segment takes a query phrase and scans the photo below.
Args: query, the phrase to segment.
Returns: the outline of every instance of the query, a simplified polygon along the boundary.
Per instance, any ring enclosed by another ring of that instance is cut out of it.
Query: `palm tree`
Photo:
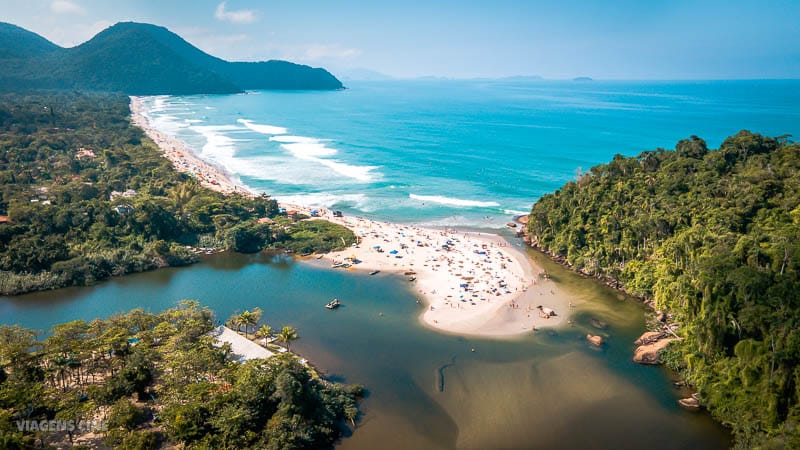
[[[241,323],[240,315],[234,314],[228,319],[228,320],[226,324],[229,328],[235,328],[238,333],[241,329],[242,321]]]
[[[298,339],[298,335],[297,330],[290,326],[284,326],[278,336],[279,340],[285,343],[288,351],[290,351],[290,345],[292,341]]]
[[[240,324],[244,325],[245,329],[245,337],[248,338],[249,325],[253,324],[253,313],[248,310],[246,310],[238,316]]]
[[[184,183],[170,190],[169,197],[175,207],[178,211],[179,215],[183,216],[185,207],[195,194],[195,186],[191,185],[188,183]]]
[[[354,406],[349,406],[344,409],[345,416],[351,423],[353,427],[354,429],[356,425],[355,422],[355,418],[357,418],[358,414],[358,409]]]
[[[263,313],[262,309],[258,307],[256,307],[252,310],[251,314],[250,321],[249,325],[252,325],[255,334],[255,332],[256,328],[262,317]]]
[[[260,327],[256,332],[256,336],[261,337],[265,339],[267,339],[271,336],[273,331],[271,327],[270,326],[265,324]]]

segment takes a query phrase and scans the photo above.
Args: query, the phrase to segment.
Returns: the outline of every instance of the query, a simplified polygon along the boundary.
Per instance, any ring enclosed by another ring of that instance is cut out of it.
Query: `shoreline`
[[[544,275],[543,271],[525,254],[523,249],[518,249],[500,235],[481,232],[466,232],[453,229],[435,229],[377,221],[358,217],[334,217],[330,211],[322,210],[321,218],[351,228],[359,239],[359,246],[321,256],[328,264],[348,261],[352,264],[347,270],[387,272],[400,275],[407,279],[420,303],[426,305],[418,318],[423,325],[440,332],[481,337],[506,338],[532,333],[541,328],[558,326],[566,322],[569,316],[570,300],[557,284]],[[548,318],[537,308],[541,306],[555,311],[556,315]],[[352,265],[353,257],[359,262]]]
[[[344,263],[346,258],[355,270],[389,272],[405,276],[418,299],[425,307],[418,317],[422,324],[439,332],[497,338],[512,337],[534,332],[539,328],[558,326],[565,322],[569,314],[570,300],[521,249],[517,249],[500,235],[481,232],[466,232],[453,229],[436,229],[377,221],[354,216],[335,217],[332,211],[320,208],[322,218],[349,228],[358,236],[360,245],[323,255],[324,261]],[[152,127],[144,112],[141,97],[130,96],[131,121],[150,137],[179,172],[188,173],[198,179],[203,186],[224,194],[258,195],[249,189],[234,182],[225,170],[201,159],[184,143]],[[309,213],[312,208],[286,204],[280,204],[286,208]],[[553,310],[556,314],[546,319],[542,311]]]
[[[235,193],[248,196],[254,196],[258,194],[238,183],[234,182],[231,177],[224,169],[206,161],[199,157],[183,142],[158,130],[151,125],[149,119],[143,111],[142,97],[136,96],[129,96],[130,100],[131,120],[132,124],[142,129],[149,138],[153,140],[160,149],[165,157],[172,162],[174,168],[179,172],[189,174],[198,180],[203,187],[225,194],[231,194]]]

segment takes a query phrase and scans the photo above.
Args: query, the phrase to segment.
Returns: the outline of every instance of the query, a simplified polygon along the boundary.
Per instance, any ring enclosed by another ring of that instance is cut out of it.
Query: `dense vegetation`
[[[252,253],[265,248],[293,250],[302,253],[325,251],[350,245],[356,237],[346,228],[318,220],[293,222],[280,214],[275,201],[266,196],[253,198],[240,195],[226,196],[203,187],[191,177],[176,172],[141,130],[130,125],[128,98],[120,95],[48,93],[27,95],[7,94],[0,97],[0,215],[7,216],[10,222],[0,224],[0,294],[16,294],[33,290],[88,284],[116,275],[162,267],[189,264],[198,259],[186,246],[198,246]]]
[[[670,312],[681,325],[678,334],[685,338],[671,346],[669,359],[699,391],[702,402],[719,421],[733,428],[739,447],[800,448],[800,249],[800,147],[783,137],[775,139],[744,131],[725,140],[717,151],[709,151],[704,141],[695,137],[678,142],[675,151],[655,150],[628,159],[617,154],[611,163],[597,166],[552,194],[544,196],[533,206],[528,225],[533,244],[586,274],[604,278]]]
[[[94,447],[101,443],[117,448],[144,449],[182,445],[186,448],[236,448],[291,449],[328,447],[337,439],[347,420],[353,422],[358,413],[356,402],[362,391],[361,387],[338,385],[325,381],[291,354],[277,354],[265,360],[255,359],[242,364],[232,361],[229,344],[217,347],[210,332],[214,329],[212,312],[191,301],[185,301],[178,307],[155,315],[138,310],[104,320],[77,321],[56,325],[48,338],[38,341],[36,332],[16,326],[0,325],[0,449],[42,448],[48,445],[62,446],[78,442]],[[87,442],[87,435],[78,432],[20,431],[17,422],[58,420],[95,421],[108,427],[98,438]]]
[[[342,88],[341,82],[325,70],[283,61],[249,62],[230,62],[208,55],[165,28],[147,24],[133,23],[119,23],[103,31],[87,42],[72,48],[61,48],[40,36],[16,26],[0,22],[0,91],[31,89],[75,89],[122,92],[135,95],[217,93],[234,93],[249,89],[306,89],[329,90]]]

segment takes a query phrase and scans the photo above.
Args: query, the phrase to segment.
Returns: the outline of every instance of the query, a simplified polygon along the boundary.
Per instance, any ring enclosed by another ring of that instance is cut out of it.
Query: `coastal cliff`
[[[795,446],[800,436],[791,425],[800,415],[800,403],[797,343],[800,338],[800,300],[796,294],[800,285],[798,269],[800,222],[800,147],[783,137],[771,138],[743,131],[725,140],[717,151],[709,150],[703,140],[694,136],[679,142],[675,151],[656,150],[628,158],[618,155],[609,164],[597,166],[552,194],[545,195],[533,207],[526,229],[528,243],[567,266],[637,297],[659,311],[650,324],[660,331],[658,339],[645,339],[637,352],[640,362],[665,361],[700,392],[689,406],[704,405],[718,421],[732,428],[738,443],[745,446],[771,444]]]

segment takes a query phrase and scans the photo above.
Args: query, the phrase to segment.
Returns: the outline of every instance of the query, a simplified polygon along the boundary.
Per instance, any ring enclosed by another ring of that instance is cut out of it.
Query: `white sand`
[[[374,221],[356,217],[337,218],[323,210],[322,215],[327,220],[344,225],[354,231],[359,240],[359,246],[324,256],[331,262],[345,262],[345,258],[354,257],[358,262],[351,269],[370,271],[376,270],[400,273],[407,279],[413,276],[417,280],[409,282],[427,306],[420,317],[423,323],[435,329],[462,335],[507,336],[533,332],[535,328],[559,325],[568,316],[569,301],[552,281],[538,275],[541,269],[533,266],[529,258],[498,235],[432,229]],[[555,310],[558,315],[548,318],[541,317],[540,305]]]
[[[501,337],[529,333],[540,327],[558,325],[567,318],[570,301],[555,283],[538,275],[541,271],[520,249],[516,249],[499,235],[428,229],[414,226],[393,224],[354,217],[337,218],[321,208],[325,219],[349,227],[359,238],[359,247],[326,255],[327,261],[342,261],[350,255],[361,261],[350,269],[370,271],[375,270],[398,273],[415,272],[416,281],[409,282],[426,307],[420,318],[423,323],[437,330],[456,334]],[[225,171],[195,156],[184,143],[151,127],[143,112],[141,98],[131,97],[132,122],[154,140],[178,171],[191,173],[206,187],[224,193],[256,194],[231,180]],[[540,317],[539,305],[555,310],[558,316],[547,318]],[[280,206],[308,213],[311,208],[292,205]],[[380,246],[383,252],[378,252],[373,246]],[[467,283],[467,290],[460,285]],[[397,249],[398,255],[390,254]],[[449,250],[442,248],[447,243]]]
[[[236,356],[238,361],[242,362],[253,359],[266,359],[273,355],[274,353],[252,341],[240,335],[236,332],[229,328],[224,326],[219,326],[211,333],[215,338],[218,345],[220,346],[225,343],[230,343],[232,352]]]

